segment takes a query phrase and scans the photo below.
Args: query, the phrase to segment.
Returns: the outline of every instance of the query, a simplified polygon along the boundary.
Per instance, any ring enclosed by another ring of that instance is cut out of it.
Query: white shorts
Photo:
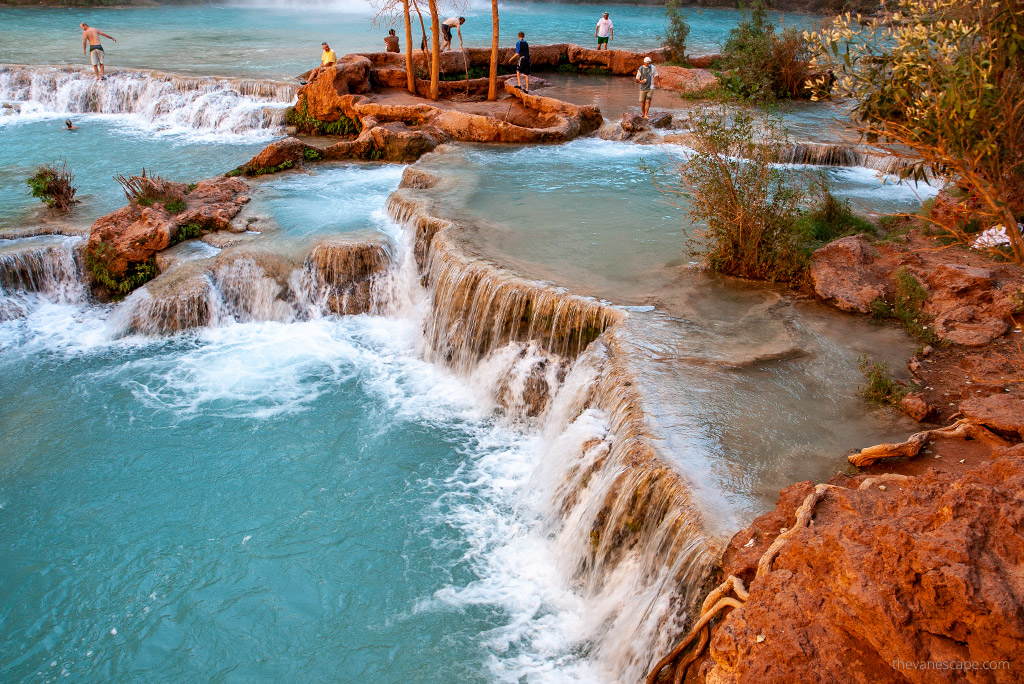
[[[104,51],[102,47],[94,47],[90,46],[89,54],[91,63],[93,65],[99,65],[103,64],[104,55]]]

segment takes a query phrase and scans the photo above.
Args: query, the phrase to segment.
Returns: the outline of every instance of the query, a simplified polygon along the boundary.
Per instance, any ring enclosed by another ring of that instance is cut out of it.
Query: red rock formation
[[[201,182],[185,196],[183,184],[168,184],[184,196],[187,209],[175,215],[169,214],[161,201],[149,206],[140,206],[135,202],[97,220],[91,229],[86,252],[89,259],[103,267],[115,278],[124,277],[130,264],[146,262],[158,252],[171,245],[181,227],[195,224],[203,231],[231,229],[231,221],[248,201],[248,186],[241,180],[229,178],[215,178]]]
[[[836,240],[815,251],[812,257],[810,276],[815,293],[822,302],[844,311],[869,313],[874,300],[884,297],[887,291],[888,274],[876,265],[876,255],[865,236],[857,235]]]
[[[930,470],[918,478],[860,489],[830,487],[816,508],[811,526],[801,529],[783,546],[770,571],[750,583],[750,596],[743,608],[732,611],[715,630],[701,675],[709,682],[780,682],[1017,682],[1024,665],[1019,649],[1024,632],[1024,445],[998,451],[993,461],[960,475]],[[778,508],[735,536],[723,560],[723,571],[749,577],[756,560],[782,527],[793,526],[793,511],[811,484],[801,483],[783,491]],[[958,671],[920,671],[899,664],[925,662],[1008,662],[1009,669]]]
[[[658,67],[660,83],[660,88],[681,93],[693,93],[702,91],[715,86],[718,82],[718,78],[712,73],[705,69],[670,66],[663,65]]]

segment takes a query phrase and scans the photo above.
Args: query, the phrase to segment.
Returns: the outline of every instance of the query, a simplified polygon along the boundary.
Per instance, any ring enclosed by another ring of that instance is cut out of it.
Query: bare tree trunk
[[[405,25],[406,43],[406,54],[407,86],[411,94],[416,94],[415,79],[412,56],[413,52],[411,18],[409,0],[402,0]]]
[[[498,4],[498,0],[491,0],[492,20],[492,40],[489,76],[488,100],[497,100],[498,51],[499,45],[499,25]]]
[[[431,39],[431,63],[429,96],[431,100],[437,100],[439,96],[439,79],[440,45],[440,22],[436,0],[428,0],[429,8],[432,22]]]

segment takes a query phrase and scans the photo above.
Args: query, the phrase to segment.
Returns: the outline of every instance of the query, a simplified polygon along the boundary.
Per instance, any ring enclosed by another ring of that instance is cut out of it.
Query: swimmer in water
[[[70,119],[66,119],[65,123],[66,129],[64,130],[67,130],[72,131],[77,130],[77,126],[74,125]]]

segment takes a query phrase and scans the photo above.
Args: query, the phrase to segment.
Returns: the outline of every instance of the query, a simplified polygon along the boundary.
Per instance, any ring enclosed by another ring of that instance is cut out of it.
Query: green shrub
[[[71,210],[79,201],[75,199],[77,189],[74,184],[74,176],[63,159],[47,164],[40,165],[32,176],[26,179],[26,183],[30,188],[32,196],[39,199],[50,208],[66,212]]]
[[[849,200],[837,198],[832,192],[827,176],[820,174],[812,180],[812,191],[816,196],[816,202],[811,210],[801,215],[796,224],[797,231],[803,235],[804,242],[809,245],[815,247],[845,236],[861,233],[875,234],[875,225],[852,211]]]
[[[186,209],[186,201],[179,199],[172,199],[164,203],[165,209],[171,214],[176,214],[180,213]]]
[[[187,195],[197,188],[198,184],[198,183],[193,182],[188,184],[184,192],[185,195]]]
[[[882,405],[897,405],[905,397],[909,390],[905,385],[894,379],[886,362],[872,363],[865,354],[858,358],[860,369],[866,380],[866,384],[860,388],[861,397],[871,402]]]
[[[235,177],[243,175],[244,171],[240,167],[232,170],[225,173],[225,177]]]
[[[322,159],[322,154],[320,150],[310,147],[304,149],[303,155],[305,160],[310,161],[318,161]]]
[[[754,140],[754,121],[748,113],[736,112],[731,120],[705,113],[693,121],[694,152],[676,164],[679,183],[660,188],[668,195],[683,197],[690,218],[705,225],[687,240],[691,254],[700,256],[711,270],[730,275],[773,281],[800,281],[805,277],[809,262],[809,252],[796,228],[796,220],[807,195],[805,185],[774,163],[777,148],[785,136],[778,121],[770,121],[765,129],[768,142]]]
[[[201,224],[194,222],[179,227],[172,239],[171,244],[173,245],[188,239],[192,239],[200,236],[202,229]]]
[[[732,29],[723,49],[721,83],[729,90],[738,96],[760,102],[769,102],[777,98],[786,98],[810,96],[810,91],[804,87],[809,75],[809,54],[806,42],[798,31],[789,28],[778,35],[774,26],[767,18],[764,4],[759,0],[754,6],[753,11],[736,27]]]
[[[663,45],[665,46],[668,61],[681,64],[686,61],[685,50],[686,44],[690,31],[690,25],[686,22],[685,17],[676,0],[667,0],[665,15],[668,21],[665,33]]]

